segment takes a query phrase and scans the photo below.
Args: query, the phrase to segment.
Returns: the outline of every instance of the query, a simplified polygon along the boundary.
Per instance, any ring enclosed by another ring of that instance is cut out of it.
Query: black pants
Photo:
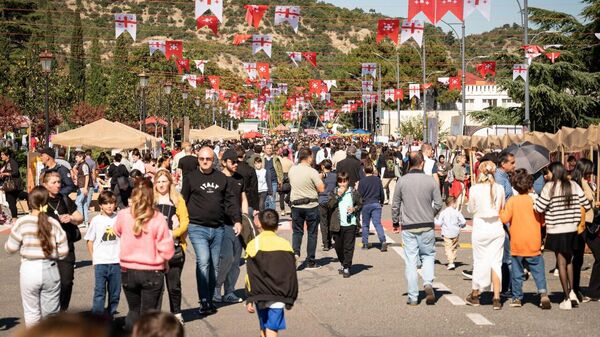
[[[300,252],[302,241],[304,234],[304,228],[306,223],[307,235],[307,250],[306,248],[307,255],[306,262],[314,262],[315,260],[318,232],[320,220],[318,206],[313,208],[304,208],[292,207],[292,212],[291,216],[293,233],[292,238],[292,245],[295,255],[300,256]]]
[[[71,298],[73,288],[74,280],[74,270],[76,257],[74,251],[70,251],[65,259],[59,260],[57,262],[60,278],[60,310],[64,311],[68,310]]]
[[[355,234],[357,226],[353,225],[351,226],[342,226],[339,232],[333,232],[333,238],[335,242],[335,250],[338,258],[340,262],[344,268],[350,268],[352,265],[356,237]]]
[[[281,211],[285,211],[285,197],[290,193],[283,192],[279,192],[279,199],[280,209]]]
[[[147,312],[160,309],[159,301],[160,301],[164,283],[164,271],[159,271],[137,270],[130,269],[121,271],[122,285],[127,300],[129,311],[126,318],[126,328],[130,330],[142,314]]]
[[[584,233],[577,235],[577,239],[576,248],[573,252],[573,292],[578,293],[582,290],[580,289],[581,271],[584,260],[584,254],[585,246]]]
[[[590,248],[594,257],[594,261],[589,284],[586,295],[596,299],[600,298],[600,238],[596,235],[592,235],[586,232],[585,235],[585,240],[587,244]]]
[[[325,247],[331,248],[332,244],[332,236],[329,228],[330,222],[330,217],[331,215],[328,207],[325,205],[319,204],[320,220],[320,225],[322,240],[322,245]]]
[[[182,271],[185,261],[185,254],[182,262],[176,263],[169,263],[169,271],[165,275],[166,286],[169,299],[170,311],[173,314],[177,314],[181,313],[182,290],[181,287],[181,275]],[[159,306],[162,306],[162,298],[163,292],[161,292],[161,297],[159,300]]]
[[[11,214],[12,218],[17,218],[18,213],[17,208],[17,202],[20,191],[14,191],[10,192],[6,192],[5,195]]]

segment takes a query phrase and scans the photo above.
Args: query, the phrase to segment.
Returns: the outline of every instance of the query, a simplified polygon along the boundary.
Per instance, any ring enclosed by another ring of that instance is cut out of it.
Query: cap
[[[229,150],[225,151],[223,155],[221,160],[224,162],[225,161],[228,159],[234,162],[235,162],[238,160],[237,153],[236,151],[232,149],[227,149]]]
[[[354,146],[352,145],[347,148],[347,154],[351,155],[355,155],[357,151],[357,148]]]
[[[40,154],[45,154],[52,158],[55,158],[55,152],[52,148],[48,147],[47,147],[40,151]]]

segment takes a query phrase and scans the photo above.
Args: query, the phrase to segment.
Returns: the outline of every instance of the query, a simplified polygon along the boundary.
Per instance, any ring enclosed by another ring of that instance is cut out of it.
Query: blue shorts
[[[283,308],[265,308],[263,309],[257,309],[258,318],[259,318],[260,329],[264,330],[268,329],[273,331],[286,330],[286,325]]]

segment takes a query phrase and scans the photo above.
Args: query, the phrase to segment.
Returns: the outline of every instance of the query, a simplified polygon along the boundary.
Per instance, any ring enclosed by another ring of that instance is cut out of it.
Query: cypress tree
[[[82,6],[81,0],[77,0],[77,7],[75,11],[73,25],[70,48],[71,54],[69,65],[69,69],[70,81],[75,91],[75,97],[76,101],[83,101],[85,98],[85,66],[85,55],[83,43],[83,31],[80,14]]]
[[[99,106],[105,104],[105,99],[107,91],[106,85],[106,81],[101,60],[101,51],[99,42],[97,36],[92,40],[91,53],[91,58],[87,81],[88,85],[86,92],[86,99],[89,104],[93,106]]]

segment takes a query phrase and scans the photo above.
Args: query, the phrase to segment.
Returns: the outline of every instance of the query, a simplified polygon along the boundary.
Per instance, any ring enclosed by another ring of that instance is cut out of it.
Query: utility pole
[[[464,18],[461,25],[462,34],[461,55],[461,65],[462,77],[461,81],[462,99],[462,117],[461,122],[462,130],[461,134],[464,135],[466,128],[466,73],[465,75],[466,70],[465,47],[466,43],[465,24]]]
[[[397,50],[396,55],[396,73],[397,85],[396,89],[400,89],[400,69],[399,64],[400,62],[399,53]],[[400,107],[400,99],[397,99],[396,104],[397,102],[397,111],[398,125],[398,129],[400,126],[400,120],[401,116]],[[391,112],[389,115],[389,136],[391,137],[392,132],[391,127]]]
[[[529,82],[529,77],[530,67],[528,67],[525,77],[525,125],[529,131],[531,126],[530,115],[530,105]],[[524,0],[524,6],[522,14],[523,15],[524,35],[524,45],[529,45],[528,28],[528,0]],[[527,56],[525,58],[526,65],[528,63]]]
[[[425,40],[423,37],[422,52],[422,68],[423,98],[422,102],[423,108],[423,119],[424,123],[423,134],[423,140],[425,144],[428,140],[428,129],[427,106],[427,100],[426,77],[426,57],[425,44]]]
[[[381,106],[382,102],[381,97],[381,93],[382,88],[381,87],[382,83],[381,74],[381,65],[382,64],[378,63],[378,94],[377,92],[378,97],[377,112],[376,118],[374,118],[375,121],[382,118],[382,111]],[[373,126],[373,127],[375,134],[378,134],[379,132],[377,125],[374,121]],[[381,132],[381,135],[383,135],[383,132]]]

